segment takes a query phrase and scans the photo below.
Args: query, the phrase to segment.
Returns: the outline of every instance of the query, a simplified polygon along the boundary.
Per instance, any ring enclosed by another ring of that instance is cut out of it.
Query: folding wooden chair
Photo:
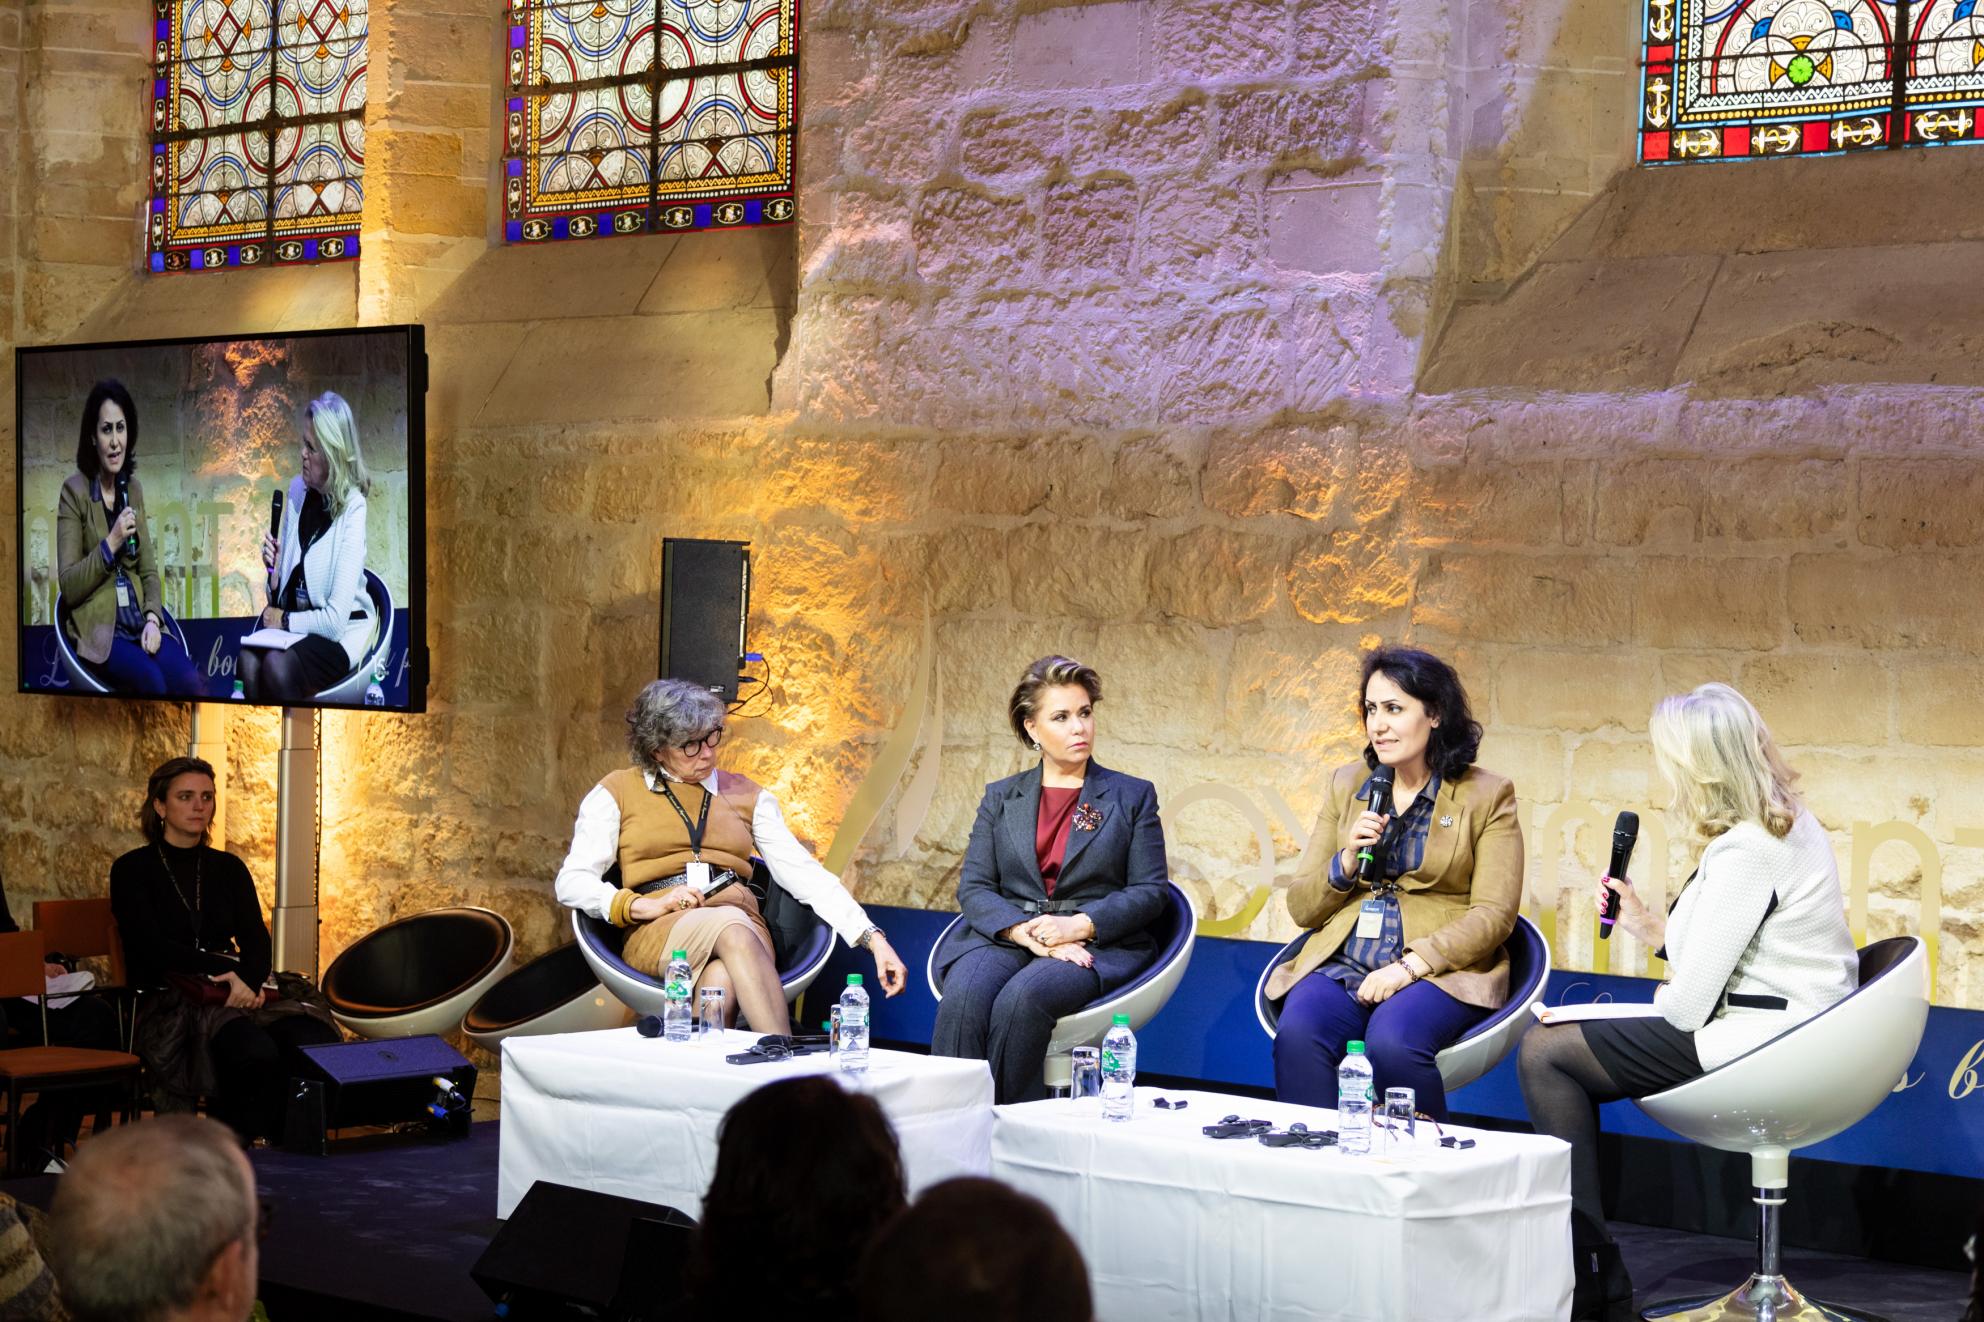
[[[123,947],[109,899],[103,898],[75,900],[36,901],[33,906],[33,928],[43,936],[45,951],[75,958],[108,958],[109,980],[75,994],[109,999],[117,1010],[119,1041],[129,1050],[136,1016],[132,1013],[136,992],[128,983]]]
[[[136,1055],[115,1051],[42,1045],[0,1050],[0,1082],[4,1082],[7,1096],[7,1169],[10,1175],[18,1171],[18,1140],[22,1095],[124,1084],[124,1119],[127,1124],[136,1114],[140,1062]],[[37,931],[0,934],[0,998],[35,997],[40,1006],[44,1044],[47,1032],[47,1015],[43,933]]]

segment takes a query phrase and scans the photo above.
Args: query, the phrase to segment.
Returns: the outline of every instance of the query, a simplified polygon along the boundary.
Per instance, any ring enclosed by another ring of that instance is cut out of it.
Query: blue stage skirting
[[[1832,1140],[1799,1151],[1800,1157],[1977,1178],[1984,1167],[1984,1012],[1932,1007],[1924,1039],[1903,1088],[1861,1123]],[[1261,969],[1279,948],[1273,943],[1199,937],[1185,978],[1165,1010],[1139,1034],[1139,1066],[1149,1073],[1202,1081],[1209,1085],[1272,1087],[1271,1047],[1254,1014],[1252,996]],[[950,913],[871,905],[868,911],[912,970],[908,988],[897,999],[874,998],[873,1031],[877,1039],[928,1044],[937,1008],[925,978],[925,961]],[[1551,1004],[1650,1000],[1655,983],[1648,979],[1554,971],[1548,997]],[[1526,1121],[1513,1059],[1451,1098],[1457,1113]],[[834,955],[803,1006],[809,1020],[821,1018],[849,972],[874,975],[869,956],[837,943]],[[1603,1107],[1603,1124],[1609,1132],[1673,1139],[1629,1102]]]

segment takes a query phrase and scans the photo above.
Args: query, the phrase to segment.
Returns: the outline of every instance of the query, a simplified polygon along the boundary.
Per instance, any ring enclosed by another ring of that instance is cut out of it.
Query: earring
[[[1034,741],[1031,746],[1036,753],[1039,753],[1043,751],[1041,746],[1038,741]]]

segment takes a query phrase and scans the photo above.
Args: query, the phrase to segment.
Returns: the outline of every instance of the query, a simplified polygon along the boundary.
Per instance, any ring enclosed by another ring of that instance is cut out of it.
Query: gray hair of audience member
[[[1094,1310],[1087,1268],[1079,1249],[1045,1203],[993,1179],[961,1176],[932,1186],[880,1231],[865,1253],[856,1279],[860,1314],[868,1322],[923,1322],[936,1311],[948,1322],[1093,1322]]]
[[[708,734],[723,722],[725,711],[722,701],[707,689],[687,680],[661,679],[649,683],[639,692],[626,714],[628,748],[633,764],[644,771],[657,765],[657,755],[663,747],[685,743]]]
[[[155,1322],[193,1304],[217,1258],[232,1241],[255,1235],[256,1212],[237,1138],[225,1126],[199,1116],[169,1115],[96,1135],[80,1145],[58,1185],[51,1211],[52,1262],[64,1303],[78,1322]]]

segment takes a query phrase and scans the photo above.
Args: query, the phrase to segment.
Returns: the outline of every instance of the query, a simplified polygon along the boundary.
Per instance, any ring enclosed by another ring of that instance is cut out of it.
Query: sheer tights
[[[237,665],[246,698],[251,701],[265,702],[281,700],[294,700],[308,691],[301,659],[291,651],[256,648],[241,648],[238,655]]]
[[[1560,1138],[1570,1144],[1572,1164],[1572,1225],[1574,1245],[1582,1247],[1609,1242],[1603,1208],[1598,1149],[1600,1104],[1626,1097],[1588,1045],[1581,1024],[1535,1025],[1524,1035],[1519,1056],[1520,1084],[1531,1120],[1537,1132]]]

